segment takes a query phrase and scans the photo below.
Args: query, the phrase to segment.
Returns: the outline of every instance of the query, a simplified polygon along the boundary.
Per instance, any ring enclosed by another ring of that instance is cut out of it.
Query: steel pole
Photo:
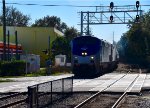
[[[15,35],[16,45],[16,60],[20,59],[18,57],[18,40],[17,31],[15,31]]]
[[[9,30],[7,35],[8,37],[8,39],[7,42],[8,40],[7,44],[8,56],[8,62],[10,59],[10,35]]]
[[[82,37],[83,33],[83,12],[81,10],[81,33],[80,33]]]
[[[4,61],[7,60],[6,57],[6,22],[5,9],[6,9],[5,6],[5,0],[3,0],[3,59]]]

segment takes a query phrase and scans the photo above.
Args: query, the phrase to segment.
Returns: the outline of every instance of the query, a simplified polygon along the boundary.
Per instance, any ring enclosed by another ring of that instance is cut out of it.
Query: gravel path
[[[111,108],[111,107],[120,96],[119,94],[112,94],[114,95],[110,94],[102,94],[93,99],[89,102],[87,103],[89,104],[87,104],[80,108]]]
[[[146,91],[142,92],[142,95],[128,95],[125,99],[124,101],[119,108],[150,108],[150,92]]]
[[[64,99],[56,101],[57,102],[54,102],[52,106],[46,107],[49,108],[73,108],[81,102],[83,101],[92,95],[94,93],[72,93],[74,94]]]

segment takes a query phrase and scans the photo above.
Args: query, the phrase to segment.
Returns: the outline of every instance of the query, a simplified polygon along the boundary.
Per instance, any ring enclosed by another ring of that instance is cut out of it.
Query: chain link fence
[[[46,82],[31,86],[28,87],[28,92],[18,93],[12,93],[0,94],[0,108],[5,108],[9,107],[14,108],[44,108],[44,107],[52,105],[54,101],[56,101],[65,97],[66,96],[71,95],[73,91],[73,78],[72,76],[70,77],[64,78],[56,80]]]
[[[48,106],[54,102],[55,101],[71,94],[72,94],[73,88],[73,77],[67,77],[69,78],[65,78],[57,80],[47,82],[43,83],[28,87],[28,102],[29,108],[42,108]]]

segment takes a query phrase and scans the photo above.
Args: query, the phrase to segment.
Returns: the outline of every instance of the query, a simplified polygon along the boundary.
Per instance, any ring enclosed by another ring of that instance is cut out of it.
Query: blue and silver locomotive
[[[81,36],[74,38],[71,43],[72,57],[72,70],[75,75],[80,76],[90,76],[99,75],[103,73],[107,70],[111,70],[117,67],[118,55],[118,54],[117,50],[115,46],[105,41],[104,41],[92,36]]]

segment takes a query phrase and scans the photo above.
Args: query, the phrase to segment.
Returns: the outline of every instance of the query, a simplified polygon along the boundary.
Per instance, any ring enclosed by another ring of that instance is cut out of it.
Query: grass
[[[42,76],[46,76],[46,70],[47,69],[43,68],[42,69],[41,68],[39,72],[35,72],[31,73],[25,75],[25,77],[33,77]]]
[[[7,79],[1,79],[0,77],[0,83],[5,82],[15,82],[13,80]]]
[[[8,80],[1,80],[1,79],[6,78],[14,78],[29,77],[35,77],[42,76],[46,76],[50,75],[51,76],[55,76],[64,74],[71,73],[71,68],[65,67],[53,67],[52,69],[51,67],[51,72],[52,73],[48,74],[46,68],[40,68],[40,71],[39,72],[35,72],[29,73],[24,76],[6,76],[0,77],[0,83],[1,82],[11,82],[11,79],[10,81]]]
[[[65,74],[70,73],[70,69],[69,68],[59,67],[55,67],[51,68],[50,74],[48,74],[46,68],[40,68],[40,71],[39,72],[35,72],[28,74],[24,75],[27,77],[31,77],[44,76],[50,75],[51,76],[55,76]]]

